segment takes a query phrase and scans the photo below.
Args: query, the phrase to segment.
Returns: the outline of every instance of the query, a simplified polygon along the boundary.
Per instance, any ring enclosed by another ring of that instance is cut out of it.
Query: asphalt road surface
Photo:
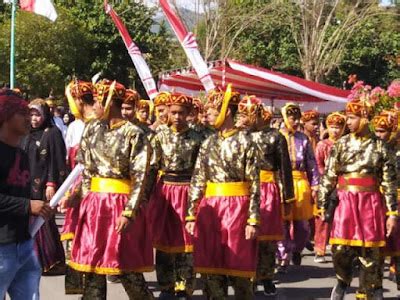
[[[260,286],[256,294],[255,299],[299,299],[303,300],[316,299],[329,299],[330,293],[335,282],[331,259],[329,256],[326,264],[316,264],[313,260],[313,254],[307,250],[304,251],[303,261],[301,266],[290,266],[287,274],[277,274],[276,279],[276,283],[278,290],[278,295],[275,297],[264,297]],[[64,293],[64,276],[43,276],[41,282],[41,300],[66,300],[79,299],[79,295],[70,295],[66,296]],[[123,300],[128,299],[121,284],[108,284],[108,299],[119,299]],[[386,267],[384,285],[384,295],[385,299],[397,299],[397,294],[396,285],[387,279],[388,271]],[[159,295],[159,291],[156,280],[155,272],[144,274],[147,280],[150,288],[156,297]],[[349,291],[345,299],[355,299],[355,292],[359,281],[355,278]],[[193,299],[206,299],[202,294],[200,282],[194,294]],[[62,224],[62,216],[57,216],[57,223]],[[230,287],[228,295],[233,295],[233,291]],[[233,296],[229,299],[234,299]]]

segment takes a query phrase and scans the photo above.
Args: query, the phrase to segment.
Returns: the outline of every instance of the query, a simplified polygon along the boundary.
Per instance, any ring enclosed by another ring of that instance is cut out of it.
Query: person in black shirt
[[[46,202],[34,200],[30,200],[30,178],[28,157],[18,146],[22,137],[29,132],[30,118],[27,103],[11,90],[3,88],[0,92],[0,211],[0,299],[4,299],[7,292],[12,299],[39,299],[39,284],[41,273],[41,269],[33,249],[33,241],[29,233],[29,221],[30,215],[40,216],[47,218],[52,214],[52,210]]]

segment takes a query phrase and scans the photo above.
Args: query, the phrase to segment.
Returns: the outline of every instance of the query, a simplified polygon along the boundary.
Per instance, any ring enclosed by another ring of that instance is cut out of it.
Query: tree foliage
[[[392,80],[400,78],[400,34],[398,30],[400,23],[397,16],[377,16],[369,20],[350,39],[343,58],[342,62],[326,80],[329,84],[340,85],[348,74],[357,74],[359,79],[373,86],[387,86]]]
[[[207,36],[211,36],[218,41],[219,39],[231,41],[234,45],[225,53],[221,47],[216,46],[208,56],[212,59],[222,59],[228,56],[245,62],[295,75],[301,76],[311,80],[328,83],[341,87],[349,74],[356,73],[367,82],[373,85],[386,84],[392,80],[399,77],[399,35],[398,30],[400,26],[398,9],[385,10],[381,8],[374,2],[368,2],[357,0],[346,1],[342,0],[322,1],[307,0],[303,1],[279,0],[260,0],[258,1],[232,1],[229,9],[236,14],[226,14],[212,18],[212,20],[220,18],[220,23],[232,24],[239,14],[241,19],[254,20],[246,24],[245,28],[236,25],[229,30],[221,30],[217,33],[211,29],[214,24],[207,26],[200,22],[198,26],[198,35],[203,52],[207,54]],[[254,11],[258,12],[263,10],[264,13],[255,18]],[[213,14],[218,14],[218,7],[213,9]],[[228,0],[215,1],[224,3]]]
[[[88,80],[96,73],[101,72],[103,77],[117,80],[128,86],[139,89],[145,98],[145,93],[130,57],[118,32],[110,17],[105,14],[102,2],[90,3],[86,1],[55,1],[59,17],[53,24],[41,16],[19,11],[17,17],[16,63],[17,85],[28,90],[31,96],[45,96],[52,90],[57,97],[62,95],[66,83],[74,76]],[[154,76],[171,65],[171,58],[168,46],[169,34],[163,25],[157,25],[153,20],[154,11],[143,5],[136,3],[132,5],[125,3],[115,4],[114,8],[124,21],[133,39],[144,54],[151,68]],[[9,62],[9,43],[10,21],[0,24],[0,61]],[[0,75],[0,81],[7,82],[9,74],[8,65],[3,64],[4,68]]]
[[[341,87],[349,74],[357,74],[360,79],[372,85],[383,85],[400,76],[400,55],[399,10],[381,10],[370,2],[351,0],[312,1],[268,0],[247,1],[235,0],[198,0],[202,7],[191,20],[191,24],[197,23],[195,30],[201,50],[206,60],[233,58],[248,63],[328,83]],[[16,31],[16,83],[32,97],[45,97],[52,91],[55,96],[61,97],[66,83],[74,76],[88,80],[96,73],[102,72],[102,76],[117,80],[140,91],[142,95],[146,95],[121,38],[110,17],[105,14],[102,2],[55,0],[59,17],[55,23],[35,14],[18,11]],[[165,25],[164,21],[155,21],[156,11],[137,2],[115,1],[114,8],[126,25],[135,43],[139,46],[151,68],[154,78],[161,71],[186,65],[188,62],[178,42]],[[9,69],[10,6],[0,2],[0,83],[8,83]]]
[[[84,31],[80,30],[80,25],[75,21],[73,17],[67,14],[65,10],[59,9],[59,17],[54,24],[50,22],[46,19],[30,13],[18,11],[16,18],[16,48],[15,52],[16,72],[16,82],[18,86],[25,90],[32,96],[39,96],[44,97],[49,95],[52,90],[57,95],[62,95],[65,82],[67,76],[74,73],[83,74],[87,71],[86,65],[88,65],[88,49],[87,51],[88,38]],[[10,21],[0,24],[0,61],[7,62],[2,64],[0,75],[0,81],[7,82],[9,77]]]

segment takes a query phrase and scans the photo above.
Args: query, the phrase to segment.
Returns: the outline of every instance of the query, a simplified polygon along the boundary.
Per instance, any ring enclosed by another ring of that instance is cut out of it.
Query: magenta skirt
[[[247,224],[249,203],[249,196],[225,196],[223,197],[212,197],[202,199],[198,209],[196,220],[194,239],[194,267],[196,272],[204,274],[214,274],[235,276],[251,278],[255,276],[257,263],[258,251],[256,239],[250,240],[245,240],[245,228]]]
[[[187,208],[188,194],[190,183],[169,183],[159,180],[150,199],[149,205],[147,209],[148,218],[151,235],[154,248],[169,253],[174,253],[193,252],[193,246],[192,239],[185,229],[185,219]]]
[[[72,208],[68,208],[65,214],[65,219],[63,227],[61,231],[61,241],[70,240],[74,239],[75,232],[79,217],[79,207],[80,206]]]
[[[369,247],[381,247],[385,246],[385,210],[381,194],[378,192],[354,192],[338,190],[338,196],[339,202],[335,212],[331,231],[330,244],[346,245],[350,246]]]
[[[74,237],[76,228],[79,218],[79,205],[76,207],[72,207],[68,208],[65,215],[65,219],[63,227],[61,231],[61,239],[62,241],[67,240],[72,240]],[[80,185],[82,181],[82,176],[79,176],[74,182],[70,189],[70,191],[72,191],[80,186]],[[74,149],[76,148],[72,148],[70,149]]]
[[[260,216],[261,222],[259,235],[258,240],[263,241],[279,241],[283,239],[283,224],[281,206],[281,199],[278,185],[275,183],[261,183],[260,211]]]
[[[146,217],[143,211],[139,211],[133,221],[126,230],[122,234],[118,234],[115,229],[116,223],[122,212],[128,200],[128,195],[124,194],[102,193],[90,192],[82,201],[80,207],[79,219],[76,229],[71,252],[71,260],[69,263],[70,267],[79,271],[110,275],[116,275],[129,272],[149,272],[153,270],[153,252],[146,222]]]

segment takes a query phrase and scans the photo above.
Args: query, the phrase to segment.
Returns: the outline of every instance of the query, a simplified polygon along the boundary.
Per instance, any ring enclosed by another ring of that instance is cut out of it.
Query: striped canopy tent
[[[208,62],[208,66],[213,80],[216,86],[223,88],[228,84],[232,83],[234,89],[242,94],[255,95],[260,98],[266,104],[276,108],[282,107],[286,102],[290,101],[300,103],[302,110],[315,109],[322,113],[326,113],[343,109],[345,105],[349,91],[310,81],[297,77],[242,63],[232,60]],[[193,69],[189,67],[161,73],[159,83],[160,91],[172,91],[181,92],[192,96],[196,96],[200,93],[204,93],[204,89],[197,75]]]

